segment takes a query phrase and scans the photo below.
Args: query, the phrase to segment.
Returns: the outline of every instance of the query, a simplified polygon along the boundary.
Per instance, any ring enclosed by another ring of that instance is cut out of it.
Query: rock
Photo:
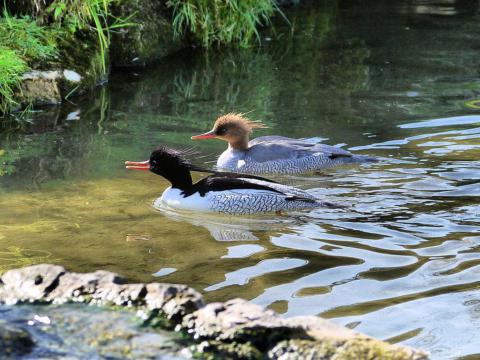
[[[72,70],[67,70],[67,69],[63,71],[63,75],[65,79],[66,80],[74,83],[78,83],[82,80],[82,76],[76,72]]]
[[[146,304],[150,310],[160,310],[163,315],[169,320],[172,320],[176,323],[180,323],[183,317],[203,307],[204,304],[202,296],[195,290],[184,285],[173,285],[154,283],[146,284],[147,293],[145,297]]]
[[[298,327],[303,329],[308,337],[317,340],[329,339],[330,340],[334,339],[339,340],[349,339],[357,334],[355,331],[322,318],[311,316],[298,316],[284,319],[283,318],[284,324],[290,327]]]
[[[291,338],[289,337],[303,338],[307,337],[306,333],[301,327],[297,326],[290,327],[286,326],[284,320],[271,310],[265,310],[261,307],[241,299],[235,299],[222,303],[212,303],[207,305],[203,308],[185,317],[183,324],[188,333],[197,339],[211,339],[225,341],[250,342],[259,348],[264,349],[281,340]]]
[[[0,320],[0,356],[3,360],[3,356],[7,357],[20,356],[26,354],[30,352],[34,346],[34,342],[28,332],[22,328],[9,324],[3,320]]]
[[[90,306],[85,304],[44,305],[30,304],[19,306],[9,306],[0,305],[0,311],[7,327],[19,327],[15,324],[28,324],[28,335],[32,341],[26,344],[36,343],[33,348],[25,348],[24,344],[17,341],[14,345],[15,354],[4,355],[6,347],[12,349],[12,346],[4,347],[2,341],[2,334],[3,324],[0,320],[0,359],[16,359],[22,354],[29,350],[28,355],[20,358],[37,359],[149,359],[175,360],[186,358],[183,354],[186,349],[181,334],[170,331],[149,328],[139,322],[135,312]]]
[[[263,353],[249,343],[227,343],[219,341],[204,341],[199,344],[191,347],[191,351],[194,357],[194,358],[209,359],[230,359],[234,360],[247,359],[264,359]]]
[[[8,271],[2,277],[3,286],[0,286],[0,301],[11,304],[21,301],[38,301],[56,303],[64,303],[70,301],[92,303],[100,305],[135,306],[146,306],[147,310],[159,313],[175,324],[180,322],[184,316],[198,309],[203,306],[203,300],[199,293],[185,285],[162,284],[158,283],[142,284],[126,284],[125,279],[114,273],[101,270],[91,273],[79,273],[67,272],[63,267],[53,265],[41,264]]]
[[[307,340],[289,340],[278,343],[268,354],[268,359],[283,360],[300,360],[304,359],[319,360],[324,360],[328,359],[335,360],[378,360],[382,359],[387,360],[424,360],[428,358],[425,353],[402,347],[393,346],[383,342],[364,336],[357,336],[345,341],[322,341],[322,342]]]
[[[322,359],[331,359],[335,353],[336,348],[331,342],[324,342],[316,343],[315,341],[307,340],[300,340],[296,339],[294,340],[289,340],[278,343],[273,349],[269,351],[268,356],[269,359],[282,360],[292,360],[309,359],[313,360]]]
[[[177,324],[177,328],[185,330],[193,343],[191,350],[195,356],[205,358],[246,359],[262,359],[266,358],[287,360],[294,359],[323,359],[340,360],[359,359],[372,360],[376,359],[419,360],[427,359],[427,355],[421,351],[389,344],[366,336],[326,320],[313,316],[283,318],[274,312],[238,298],[222,303],[212,303],[205,306],[200,294],[188,286],[156,283],[144,284],[127,284],[125,279],[114,273],[106,271],[99,271],[84,274],[68,272],[61,266],[42,264],[8,271],[2,276],[0,284],[0,303],[14,304],[20,301],[56,303],[75,302],[99,305],[112,305],[135,308],[145,327],[168,327]],[[143,345],[161,336],[151,333],[140,335],[126,345],[134,358],[147,356]],[[105,328],[109,352],[115,356],[119,356],[118,349]],[[81,318],[70,315],[66,323],[80,322]],[[113,321],[100,321],[103,325],[117,323]],[[38,321],[45,319],[51,322],[48,317],[37,317]],[[131,341],[132,336],[127,334],[125,340]],[[105,315],[108,320],[113,315]]]
[[[112,8],[112,13],[119,18],[125,18],[133,13],[135,15],[127,21],[135,25],[122,28],[112,34],[112,40],[110,48],[110,60],[113,67],[143,67],[153,63],[164,57],[181,49],[185,45],[178,39],[174,38],[174,34],[170,19],[167,18],[168,11],[165,8],[164,2],[156,0],[132,0],[120,2]]]
[[[32,103],[38,105],[49,105],[60,104],[62,100],[59,88],[59,82],[63,76],[59,71],[31,71],[23,75],[19,94],[18,92],[19,103],[26,104]]]
[[[20,301],[32,301],[45,300],[46,296],[58,285],[59,277],[67,271],[63,267],[59,266],[44,264],[32,266],[7,271],[3,274],[1,279],[4,285],[0,287],[0,302],[13,303]]]
[[[67,97],[72,91],[77,90],[81,92],[88,88],[92,87],[92,81],[97,81],[83,76],[73,70],[66,69],[64,70],[48,70],[44,71],[34,70],[23,74],[19,89],[15,95],[15,99],[20,105],[24,107],[30,104],[34,106],[56,105],[62,103],[63,99]]]
[[[398,347],[360,334],[354,331],[320,318],[312,316],[295,317],[288,319],[281,318],[274,312],[240,299],[236,299],[223,303],[212,303],[185,317],[182,325],[195,339],[204,340],[209,345],[195,350],[200,351],[204,349],[210,352],[219,353],[225,353],[225,343],[230,344],[230,348],[244,344],[248,345],[247,349],[253,346],[260,352],[268,352],[268,356],[272,359],[343,359],[361,359],[370,360],[377,359],[416,360],[427,359],[427,354],[405,347]]]

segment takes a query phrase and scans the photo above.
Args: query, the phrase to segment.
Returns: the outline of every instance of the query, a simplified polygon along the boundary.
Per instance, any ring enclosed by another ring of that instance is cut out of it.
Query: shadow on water
[[[93,94],[38,113],[18,131],[4,129],[0,137],[0,270],[40,262],[56,262],[78,272],[101,268],[119,272],[136,281],[157,280],[186,283],[204,291],[209,301],[241,296],[289,315],[318,314],[371,335],[429,350],[436,359],[478,355],[479,332],[480,210],[480,62],[478,58],[480,21],[477,1],[380,1],[366,6],[364,1],[323,1],[321,6],[300,7],[288,14],[292,28],[279,20],[275,35],[264,32],[262,45],[251,49],[207,54],[190,48],[145,71],[113,74],[110,84]],[[210,166],[226,144],[216,141],[192,143],[189,136],[209,129],[215,116],[228,111],[244,111],[268,124],[271,129],[257,132],[318,139],[362,153],[383,158],[376,164],[327,170],[315,176],[293,176],[276,179],[308,189],[318,195],[347,206],[343,210],[321,209],[275,217],[236,218],[175,213],[152,205],[168,183],[154,174],[125,172],[124,160],[142,160],[161,142],[177,147],[194,147],[200,153],[191,160]]]

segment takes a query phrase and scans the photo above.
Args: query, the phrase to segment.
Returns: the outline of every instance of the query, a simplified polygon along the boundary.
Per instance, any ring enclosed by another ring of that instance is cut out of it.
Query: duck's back
[[[187,191],[169,188],[163,193],[161,201],[170,207],[181,210],[189,210],[205,212],[212,212],[230,214],[253,214],[280,211],[287,211],[309,209],[324,206],[332,206],[332,204],[320,200],[314,196],[303,190],[288,186],[279,184],[263,179],[246,175],[226,174],[216,174],[203,179],[196,183]]]
[[[254,174],[266,174],[270,173],[291,174],[318,170],[340,165],[351,163],[359,163],[369,161],[377,161],[374,158],[362,155],[355,155],[348,151],[338,147],[319,143],[314,143],[303,140],[274,135],[275,136],[264,136],[256,138],[250,141],[248,150],[237,150],[230,148],[225,151],[219,158],[216,165],[221,169],[225,169],[230,171]]]
[[[285,160],[294,160],[303,158],[314,155],[319,156],[323,155],[328,156],[352,156],[352,153],[338,147],[317,143],[310,143],[305,141],[278,136],[269,136],[265,139],[259,138],[259,140],[255,139],[250,142],[246,157],[251,161],[262,163],[270,161]]]

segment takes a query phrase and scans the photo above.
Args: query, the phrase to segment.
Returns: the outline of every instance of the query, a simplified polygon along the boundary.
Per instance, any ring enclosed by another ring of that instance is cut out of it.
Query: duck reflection
[[[203,214],[196,212],[180,211],[167,206],[158,198],[152,205],[156,210],[160,211],[163,215],[172,220],[178,222],[186,221],[195,226],[201,226],[208,230],[212,238],[218,241],[258,241],[259,237],[253,232],[263,232],[267,231],[276,233],[283,232],[294,224],[295,219],[290,217],[266,214],[253,217],[247,216],[239,216],[235,217],[218,214]]]

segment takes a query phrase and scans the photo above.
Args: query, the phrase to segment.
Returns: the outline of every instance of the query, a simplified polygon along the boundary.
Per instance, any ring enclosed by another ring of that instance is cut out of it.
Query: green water
[[[239,295],[288,315],[318,314],[374,336],[425,349],[438,359],[480,355],[480,19],[477,1],[444,1],[376,2],[346,1],[342,6],[326,1],[319,5],[287,13],[292,26],[291,30],[280,20],[276,27],[277,38],[264,32],[262,46],[246,50],[226,50],[208,55],[196,50],[187,50],[141,72],[115,71],[108,85],[88,96],[36,114],[34,122],[16,131],[4,129],[0,140],[0,270],[41,262],[59,263],[74,271],[111,270],[129,277],[133,281],[160,281],[186,283],[202,291],[208,300],[225,300]],[[144,160],[160,142],[176,147],[194,147],[203,155],[193,160],[210,166],[226,145],[219,141],[190,142],[189,136],[208,130],[217,115],[232,111],[243,111],[269,125],[271,129],[258,131],[257,135],[277,134],[295,137],[316,137],[359,153],[381,156],[382,162],[366,166],[331,169],[319,175],[279,178],[349,207],[341,210],[322,209],[278,217],[238,218],[167,213],[153,209],[151,203],[168,184],[151,173],[124,171],[124,160]]]

